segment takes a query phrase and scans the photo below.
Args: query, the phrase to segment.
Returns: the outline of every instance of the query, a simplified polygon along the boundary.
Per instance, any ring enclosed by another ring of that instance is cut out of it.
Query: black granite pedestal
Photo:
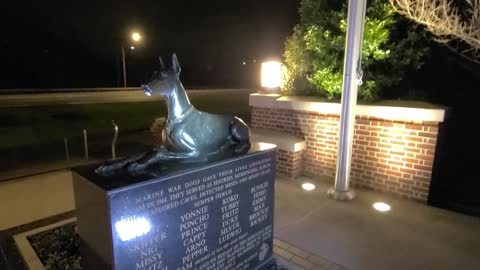
[[[275,160],[276,149],[274,145],[261,143],[252,145],[252,149],[248,154],[208,163],[158,167],[138,175],[123,173],[110,176],[102,176],[94,173],[94,168],[99,165],[78,167],[73,169],[77,221],[84,269],[172,270],[187,269],[223,270],[234,269],[261,269],[272,266],[274,260],[272,256]]]

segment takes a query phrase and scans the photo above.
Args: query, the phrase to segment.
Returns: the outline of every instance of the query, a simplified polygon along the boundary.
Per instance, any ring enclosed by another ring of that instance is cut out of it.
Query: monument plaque
[[[197,164],[178,164],[173,168],[154,168],[139,175],[132,175],[127,172],[110,176],[94,174],[95,165],[73,168],[75,196],[81,248],[87,269],[98,269],[100,264],[103,268],[137,270],[178,270],[195,269],[216,270],[239,269],[261,269],[272,264],[274,260],[272,255],[275,163],[275,145],[254,143],[249,153],[224,160]]]

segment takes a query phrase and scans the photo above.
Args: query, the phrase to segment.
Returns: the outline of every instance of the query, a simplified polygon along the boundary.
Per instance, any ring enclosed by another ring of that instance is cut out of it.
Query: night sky
[[[62,1],[58,0],[38,1],[18,1],[2,4],[0,49],[1,65],[0,88],[109,87],[122,85],[121,60],[121,42],[126,45],[127,78],[130,86],[136,86],[146,81],[157,67],[157,58],[160,54],[168,64],[172,53],[176,52],[182,66],[182,82],[188,86],[252,86],[257,78],[256,67],[261,59],[272,56],[278,57],[282,55],[285,39],[291,32],[298,19],[299,0],[185,1],[181,0],[171,1],[150,0],[124,1]],[[135,50],[129,50],[129,32],[133,30],[138,30],[145,35],[140,45],[135,45]]]

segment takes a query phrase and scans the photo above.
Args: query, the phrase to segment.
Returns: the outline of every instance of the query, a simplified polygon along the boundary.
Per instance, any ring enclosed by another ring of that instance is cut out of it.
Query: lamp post
[[[128,87],[127,86],[126,68],[125,51],[124,45],[122,41],[121,49],[122,57],[123,76],[123,80],[124,88]],[[141,34],[137,32],[133,32],[131,35],[131,40],[134,42],[139,43],[142,38]],[[135,48],[132,46],[129,47],[133,50]]]
[[[128,87],[127,86],[126,75],[126,71],[125,56],[125,52],[124,47],[122,42],[121,50],[122,54],[122,59],[123,75],[123,80],[124,88]]]

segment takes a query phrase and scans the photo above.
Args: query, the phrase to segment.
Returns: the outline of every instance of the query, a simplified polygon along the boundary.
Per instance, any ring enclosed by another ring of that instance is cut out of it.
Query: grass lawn
[[[113,127],[110,120],[115,120],[119,127],[119,134],[147,129],[155,117],[166,116],[166,107],[163,101],[148,102],[108,103],[66,105],[57,105],[26,107],[14,107],[0,108],[0,149],[7,149],[34,144],[42,144],[54,141],[62,141],[64,137],[81,136],[83,129],[87,129],[88,136],[107,134],[113,134]],[[250,110],[248,103],[248,93],[222,91],[204,94],[200,92],[190,95],[191,101],[197,108],[208,112],[237,115],[248,121]]]

